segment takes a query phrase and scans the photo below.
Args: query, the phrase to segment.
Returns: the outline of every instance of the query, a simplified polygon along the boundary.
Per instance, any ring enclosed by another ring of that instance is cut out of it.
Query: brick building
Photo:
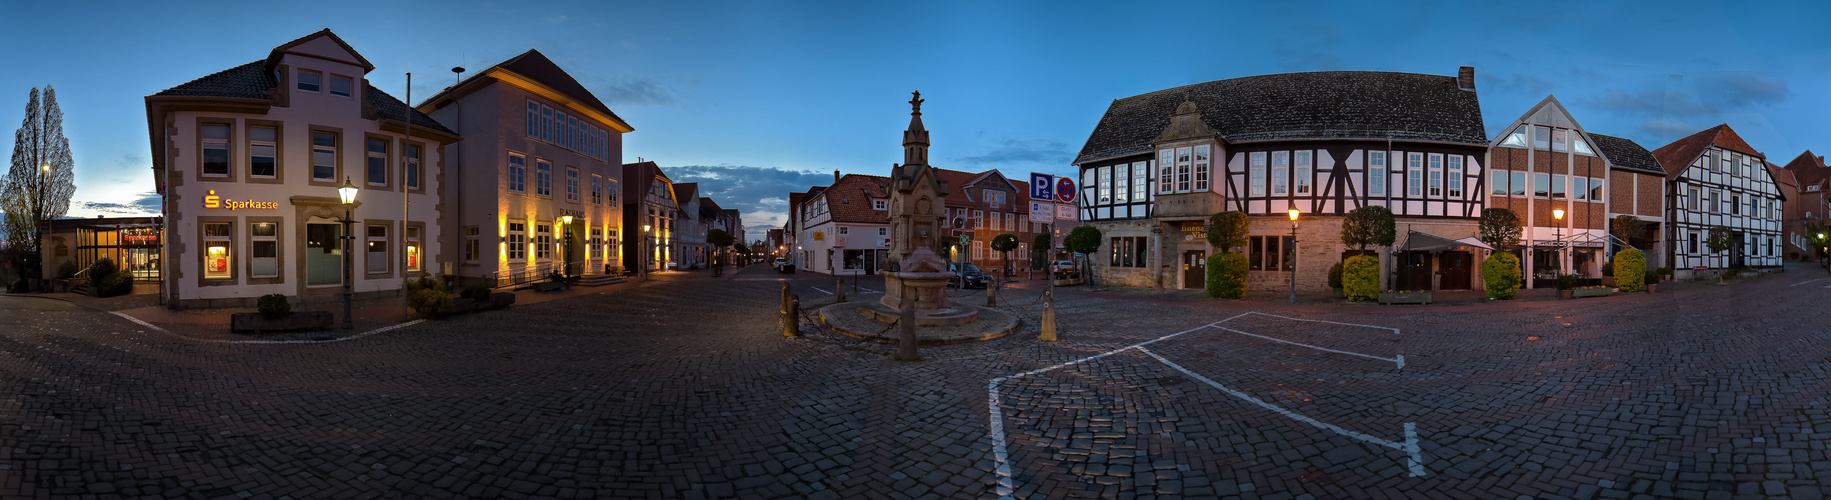
[[[1827,199],[1826,191],[1831,188],[1831,167],[1827,167],[1823,156],[1818,156],[1807,150],[1785,165],[1782,170],[1775,171],[1776,178],[1781,179],[1781,171],[1792,178],[1794,184],[1782,188],[1786,200],[1783,211],[1785,247],[1784,258],[1791,260],[1811,260],[1816,254],[1812,248],[1826,244],[1822,239],[1815,244],[1806,228],[1808,221],[1823,225],[1827,219],[1827,213],[1831,213],[1831,199]]]

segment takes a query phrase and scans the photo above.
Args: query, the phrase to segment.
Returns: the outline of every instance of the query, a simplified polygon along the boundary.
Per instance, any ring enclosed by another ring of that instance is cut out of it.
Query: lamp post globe
[[[1289,303],[1296,303],[1296,298],[1295,292],[1296,270],[1297,266],[1296,262],[1298,253],[1296,249],[1297,241],[1298,220],[1301,212],[1295,208],[1288,209],[1288,215],[1291,222],[1291,241],[1292,245],[1291,252],[1290,292],[1289,299]]]
[[[345,182],[337,191],[340,201],[345,211],[344,217],[341,221],[343,228],[343,288],[342,292],[343,306],[343,317],[341,326],[342,330],[353,330],[353,322],[351,317],[353,290],[353,239],[352,228],[353,220],[351,212],[354,206],[358,189],[351,181],[347,175]]]

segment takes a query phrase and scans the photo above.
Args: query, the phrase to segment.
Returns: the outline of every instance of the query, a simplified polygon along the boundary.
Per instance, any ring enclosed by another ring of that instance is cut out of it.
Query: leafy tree
[[[1638,240],[1642,239],[1647,223],[1636,216],[1623,214],[1611,220],[1611,232],[1618,238],[1625,242],[1630,246],[1634,246]]]
[[[1710,228],[1705,242],[1708,250],[1713,253],[1717,253],[1729,251],[1735,244],[1735,237],[1732,231],[1724,226],[1718,225]],[[1722,284],[1723,273],[1719,273],[1719,284]]]
[[[21,127],[17,129],[10,168],[6,175],[0,178],[0,212],[4,213],[3,233],[0,239],[8,242],[19,251],[18,267],[26,277],[39,278],[43,255],[42,240],[43,222],[64,216],[67,212],[74,190],[74,164],[68,140],[63,133],[61,109],[57,103],[55,90],[47,85],[41,97],[39,89],[33,88],[30,92]]]
[[[1523,224],[1517,213],[1510,209],[1504,208],[1488,208],[1483,210],[1478,225],[1478,240],[1498,251],[1518,245],[1523,228]]]
[[[1396,222],[1390,210],[1383,206],[1371,205],[1352,210],[1344,219],[1341,232],[1341,240],[1343,244],[1359,250],[1366,250],[1366,246],[1391,246],[1396,239]]]
[[[1103,237],[1101,231],[1091,226],[1084,225],[1073,228],[1064,242],[1068,249],[1080,257],[1077,268],[1082,268],[1086,267],[1085,256],[1097,251],[1101,245]],[[1083,269],[1083,276],[1088,276]]]
[[[1032,270],[1043,270],[1049,268],[1049,252],[1051,249],[1051,239],[1049,234],[1037,234],[1033,240],[1031,247],[1031,254],[1030,258]]]
[[[752,253],[751,247],[744,243],[740,242],[735,244],[733,248],[737,253],[747,255]]]
[[[1815,260],[1823,259],[1827,253],[1827,244],[1831,243],[1828,239],[1827,231],[1830,230],[1824,222],[1816,219],[1807,219],[1804,223],[1806,235],[1811,244],[1813,249],[1812,256]]]
[[[1235,248],[1243,247],[1248,243],[1249,227],[1249,218],[1245,213],[1238,211],[1229,211],[1212,214],[1210,218],[1207,230],[1207,242],[1220,253],[1229,253]]]
[[[735,237],[723,230],[714,228],[708,231],[706,237],[706,241],[714,246],[714,263],[715,271],[722,271],[723,265],[723,259],[717,257],[722,254],[724,248],[731,246],[735,243]]]
[[[1015,235],[1008,233],[995,236],[990,245],[993,250],[999,252],[1003,255],[1004,265],[1004,273],[1007,277],[1011,274],[1010,261],[1010,251],[1014,250],[1018,247],[1019,241]]]

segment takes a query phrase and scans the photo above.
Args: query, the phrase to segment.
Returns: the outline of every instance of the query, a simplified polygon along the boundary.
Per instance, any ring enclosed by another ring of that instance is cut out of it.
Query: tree
[[[1040,270],[1049,269],[1049,252],[1051,249],[1051,239],[1049,234],[1037,234],[1032,242],[1031,251],[1031,256],[1032,270]]]
[[[1824,265],[1823,259],[1827,254],[1828,230],[1831,230],[1824,222],[1816,219],[1807,219],[1804,223],[1805,230],[1807,238],[1811,243],[1813,251],[1811,256],[1815,260],[1819,260],[1821,265]]]
[[[1635,216],[1623,214],[1611,220],[1611,232],[1618,238],[1625,242],[1630,247],[1635,246],[1635,241],[1642,239],[1647,223]]]
[[[1249,231],[1249,219],[1245,213],[1238,211],[1229,211],[1212,214],[1209,220],[1206,237],[1209,245],[1221,253],[1231,253],[1232,249],[1247,246]]]
[[[67,212],[74,190],[74,163],[68,141],[63,132],[61,111],[53,88],[47,85],[41,98],[40,91],[34,87],[30,92],[22,124],[15,134],[15,144],[8,173],[0,179],[0,212],[4,212],[4,239],[19,250],[20,262],[16,262],[23,277],[38,278],[44,257],[42,247],[44,222],[64,216]]]
[[[714,246],[715,256],[722,255],[723,249],[732,245],[735,243],[735,238],[724,230],[715,228],[708,231],[706,237],[706,241]],[[715,258],[714,268],[716,276],[722,273],[723,263],[722,259]]]
[[[1063,243],[1070,251],[1082,257],[1077,264],[1077,269],[1085,267],[1085,255],[1096,252],[1102,243],[1103,234],[1096,228],[1084,225],[1073,228]]]
[[[1518,245],[1523,228],[1523,224],[1515,211],[1505,208],[1488,208],[1483,210],[1478,225],[1478,240],[1499,252]]]
[[[999,252],[1003,255],[1004,263],[1004,274],[1007,279],[1011,273],[1009,258],[1010,256],[1009,252],[1018,248],[1019,240],[1015,235],[1008,233],[995,236],[991,242],[991,248],[995,251]]]
[[[1735,237],[1732,231],[1725,226],[1717,225],[1710,228],[1705,242],[1708,250],[1712,253],[1726,252],[1735,246]],[[1722,273],[1719,273],[1719,284],[1722,284]]]
[[[1390,210],[1383,206],[1371,205],[1352,210],[1344,219],[1341,234],[1342,244],[1364,251],[1367,246],[1391,246],[1396,239],[1396,222]]]

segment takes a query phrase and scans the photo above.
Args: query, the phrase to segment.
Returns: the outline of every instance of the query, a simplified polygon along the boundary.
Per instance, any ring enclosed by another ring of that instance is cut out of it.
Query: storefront
[[[60,268],[67,262],[74,264],[78,270],[86,269],[99,260],[108,259],[120,269],[131,273],[138,282],[156,282],[161,280],[163,217],[133,217],[111,218],[98,217],[87,219],[60,219],[52,221],[45,235],[44,248],[48,251],[43,276],[56,277]]]

